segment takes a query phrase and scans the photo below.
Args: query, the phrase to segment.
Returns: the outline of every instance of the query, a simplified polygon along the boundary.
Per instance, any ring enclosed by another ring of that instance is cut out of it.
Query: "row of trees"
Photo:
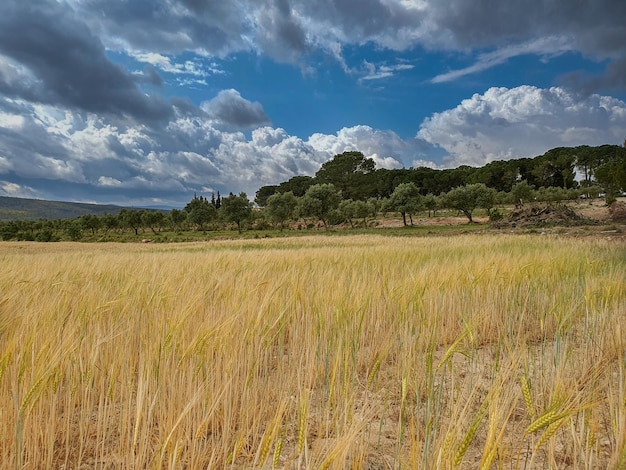
[[[228,197],[213,197],[209,200],[201,196],[195,196],[182,210],[174,209],[170,211],[122,209],[118,214],[108,214],[101,216],[89,214],[72,219],[46,220],[19,220],[0,223],[0,238],[4,240],[13,240],[54,241],[59,239],[80,240],[86,235],[101,235],[106,236],[114,232],[118,233],[129,232],[138,235],[147,231],[156,234],[169,230],[179,232],[189,230],[201,230],[224,228],[230,223],[241,231],[244,222],[251,219],[253,205],[244,192],[237,195],[231,193]]]
[[[559,202],[578,199],[582,197],[598,197],[601,191],[600,186],[589,186],[585,188],[567,189],[553,187],[536,189],[525,181],[514,184],[510,192],[497,191],[481,182],[458,187],[436,196],[432,194],[422,195],[419,188],[412,182],[399,184],[388,198],[381,199],[372,197],[366,200],[343,199],[341,191],[331,183],[318,183],[309,187],[301,198],[290,191],[283,193],[278,192],[268,197],[262,214],[276,226],[283,227],[289,222],[301,219],[312,221],[320,221],[325,228],[332,224],[345,222],[354,227],[356,221],[361,220],[365,224],[368,217],[375,218],[380,212],[387,213],[392,212],[399,213],[405,226],[414,223],[413,216],[422,212],[430,217],[440,210],[453,210],[464,214],[471,224],[476,209],[484,209],[491,220],[501,217],[501,212],[493,209],[498,205],[507,204],[522,205],[530,201],[551,202]]]
[[[295,222],[304,222],[304,226],[311,227],[319,223],[326,228],[336,224],[345,223],[353,227],[358,225],[365,226],[382,213],[398,213],[405,225],[414,224],[413,217],[418,214],[429,217],[437,214],[437,211],[452,210],[464,214],[471,223],[477,208],[484,209],[491,219],[496,219],[502,214],[496,207],[503,204],[523,204],[529,201],[557,202],[576,199],[590,194],[596,198],[602,189],[598,186],[574,189],[552,188],[535,189],[524,181],[516,183],[510,192],[499,192],[483,183],[476,183],[455,188],[437,196],[430,194],[423,196],[415,183],[400,183],[387,199],[370,198],[366,200],[343,199],[341,190],[329,183],[318,183],[309,187],[300,198],[292,192],[276,193],[268,197],[265,208],[254,208],[245,193],[224,197],[218,205],[215,198],[194,197],[182,210],[176,209],[168,211],[122,209],[118,214],[97,215],[86,215],[73,219],[29,221],[25,220],[0,223],[0,238],[6,240],[26,240],[49,241],[64,239],[79,240],[87,236],[100,238],[108,235],[126,233],[138,236],[145,233],[159,234],[166,231],[178,232],[235,229],[240,230],[252,226],[257,229],[272,228],[283,229]]]
[[[318,184],[332,184],[341,192],[342,198],[365,201],[372,197],[379,199],[389,198],[398,185],[413,182],[423,196],[430,194],[439,195],[450,191],[455,188],[480,183],[499,192],[510,192],[517,183],[524,181],[531,187],[571,189],[598,185],[610,198],[626,190],[626,148],[614,145],[604,145],[596,147],[584,146],[555,148],[538,157],[496,161],[479,168],[463,166],[454,169],[438,170],[427,168],[375,169],[375,163],[360,152],[345,152],[324,163],[314,177],[298,176],[277,185],[264,186],[257,191],[255,201],[258,206],[265,207],[268,199],[272,194],[290,192],[301,198],[311,186]],[[576,178],[577,171],[582,177]]]

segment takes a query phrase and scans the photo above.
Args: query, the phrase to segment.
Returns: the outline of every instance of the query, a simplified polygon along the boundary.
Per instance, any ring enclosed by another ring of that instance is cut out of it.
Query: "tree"
[[[257,190],[255,198],[255,203],[260,207],[266,207],[268,203],[268,198],[277,193],[279,193],[279,186],[275,185],[270,185],[261,187]]]
[[[522,207],[524,203],[533,200],[535,196],[534,187],[528,184],[529,183],[525,180],[515,184],[512,188],[511,195],[516,207]]]
[[[447,207],[461,211],[468,219],[470,224],[473,222],[472,215],[473,211],[483,203],[488,196],[489,189],[482,182],[454,188],[445,195],[445,202]]]
[[[617,146],[605,146],[611,148],[603,148],[602,153],[601,162],[595,170],[595,175],[596,181],[605,189],[607,203],[612,202],[620,192],[626,191],[626,148]]]
[[[217,209],[210,203],[207,200],[205,203],[199,204],[195,204],[190,211],[187,216],[187,218],[192,224],[196,225],[198,229],[204,232],[206,228],[205,225],[216,219]]]
[[[322,184],[333,184],[337,189],[341,191],[342,197],[346,199],[364,199],[370,195],[372,178],[366,176],[375,171],[375,163],[373,159],[367,158],[360,152],[353,151],[336,155],[330,160],[324,163],[318,171],[315,176],[318,182]]]
[[[158,233],[155,231],[156,226],[160,228],[163,222],[165,216],[162,211],[154,210],[145,210],[141,212],[141,217],[143,225],[149,227],[154,234]]]
[[[253,205],[248,199],[246,193],[242,192],[238,195],[235,195],[231,192],[228,197],[222,198],[221,203],[221,210],[226,221],[236,223],[239,233],[241,233],[241,224],[248,219],[249,219],[252,214]]]
[[[317,184],[312,186],[306,191],[305,195],[301,198],[299,207],[301,215],[305,217],[315,217],[323,223],[325,228],[328,229],[328,220],[333,211],[337,209],[341,198],[340,194],[333,184]]]
[[[180,231],[182,229],[182,225],[187,218],[187,213],[183,210],[176,209],[172,209],[169,215],[172,224],[176,229]]]
[[[281,229],[282,230],[286,221],[293,218],[298,204],[298,200],[291,191],[284,193],[279,193],[271,195],[267,199],[266,211],[272,221],[279,224]]]
[[[118,215],[118,218],[122,227],[134,229],[135,235],[138,235],[138,230],[142,225],[141,212],[136,210],[130,209],[122,209]]]
[[[487,210],[487,215],[491,218],[491,211],[496,203],[496,199],[498,192],[494,188],[486,187],[482,190],[480,192],[478,200],[478,206],[483,208]]]
[[[363,225],[366,226],[366,220],[371,211],[371,207],[364,201],[359,200],[355,201],[350,199],[346,200],[342,200],[338,207],[339,212],[344,220],[348,221],[353,229],[354,225],[353,219],[358,218],[363,219]]]
[[[428,210],[428,217],[431,217],[431,211],[433,215],[436,215],[436,210],[438,209],[439,205],[439,198],[435,196],[431,193],[428,193],[423,199],[423,203],[424,207]]]
[[[418,187],[413,183],[402,183],[395,188],[388,201],[388,206],[390,209],[401,213],[403,220],[404,226],[407,226],[406,215],[409,214],[411,225],[413,225],[412,215],[419,211],[421,208],[422,202]]]
[[[93,236],[95,235],[97,230],[102,226],[102,222],[98,216],[91,214],[86,214],[80,217],[80,222],[83,229],[87,230],[91,230]]]
[[[117,229],[119,226],[119,222],[118,217],[115,216],[111,214],[105,214],[102,218],[102,223],[105,229],[105,236],[110,230]]]

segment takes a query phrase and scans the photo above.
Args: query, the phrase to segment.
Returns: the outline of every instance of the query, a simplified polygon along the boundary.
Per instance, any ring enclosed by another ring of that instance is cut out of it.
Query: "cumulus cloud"
[[[7,183],[5,192],[18,193],[19,188],[31,187],[62,188],[66,198],[124,204],[131,200],[133,204],[152,204],[156,200],[165,205],[182,206],[194,193],[206,188],[236,193],[243,191],[252,197],[260,186],[279,183],[297,175],[313,175],[325,161],[344,151],[359,150],[376,160],[378,167],[393,168],[403,166],[396,158],[412,159],[414,146],[389,131],[380,131],[364,126],[343,129],[333,135],[316,134],[305,140],[287,133],[284,129],[265,126],[257,127],[247,136],[240,131],[224,128],[216,118],[215,106],[208,106],[208,111],[192,114],[179,112],[164,126],[151,126],[45,105],[34,106],[15,101],[13,113],[29,109],[30,115],[14,114],[6,109],[2,115],[3,122],[12,122],[12,128],[0,127],[0,178]],[[233,89],[221,96],[250,104]]]
[[[551,148],[560,146],[593,145],[622,142],[626,125],[626,103],[612,97],[596,95],[582,96],[562,88],[542,89],[530,86],[522,86],[514,89],[492,88],[483,94],[476,94],[453,109],[435,114],[422,123],[417,137],[442,148],[449,153],[447,160],[448,166],[458,166],[464,164],[479,166],[494,160],[536,156]]]
[[[266,125],[271,122],[265,113],[261,104],[257,102],[251,102],[243,98],[238,91],[232,89],[227,90],[222,90],[216,97],[209,101],[202,103],[201,108],[208,113],[208,115],[215,119],[217,125],[232,129],[250,129]]]
[[[368,157],[373,158],[379,168],[399,168],[403,166],[397,158],[409,157],[415,150],[416,142],[403,140],[393,131],[376,130],[368,126],[359,125],[348,128],[343,128],[334,135],[330,135],[318,133],[314,134],[309,138],[308,143],[318,151],[325,152],[329,160],[334,155],[349,151],[360,151]]]

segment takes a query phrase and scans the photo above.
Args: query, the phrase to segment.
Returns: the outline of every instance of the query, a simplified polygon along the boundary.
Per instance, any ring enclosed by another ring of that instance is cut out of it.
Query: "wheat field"
[[[626,244],[614,240],[502,235],[468,235],[447,237],[326,236],[163,245],[0,243],[0,469],[138,469],[185,468],[280,469],[626,468]]]

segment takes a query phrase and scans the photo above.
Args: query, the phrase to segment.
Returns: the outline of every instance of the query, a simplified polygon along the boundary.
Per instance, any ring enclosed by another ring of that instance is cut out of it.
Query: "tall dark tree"
[[[275,194],[280,192],[278,185],[268,185],[262,187],[257,190],[255,197],[255,203],[260,207],[266,207],[268,202],[268,198]]]
[[[320,184],[332,184],[340,191],[344,199],[365,199],[372,195],[372,182],[375,180],[370,176],[375,169],[375,163],[373,159],[367,158],[360,152],[344,152],[344,153],[336,155],[330,160],[324,163],[315,175],[315,177]]]

